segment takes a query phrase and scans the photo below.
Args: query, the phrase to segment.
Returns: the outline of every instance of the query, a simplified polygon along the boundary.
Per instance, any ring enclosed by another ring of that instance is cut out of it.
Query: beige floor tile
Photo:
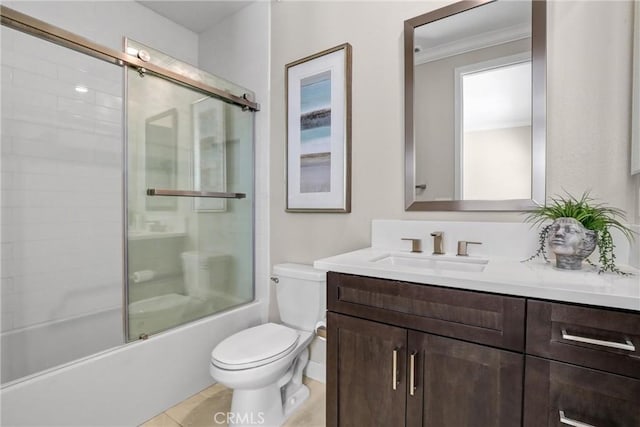
[[[225,415],[230,409],[232,394],[232,390],[217,384],[206,389],[175,406],[144,424],[140,427],[219,427],[226,426]],[[325,385],[317,381],[305,378],[304,383],[310,388],[310,395],[307,400],[286,423],[283,427],[325,427]]]
[[[226,414],[230,409],[232,390],[222,387],[215,389],[208,389],[167,410],[166,413],[184,427],[199,427],[226,426]],[[217,412],[221,414],[216,416]]]
[[[226,387],[220,384],[215,384],[201,391],[200,394],[207,395],[205,396],[210,397],[221,391],[226,389]]]
[[[140,427],[181,427],[179,424],[165,413],[163,413],[142,424]]]
[[[164,412],[179,423],[179,424],[184,425],[183,421],[190,416],[191,413],[199,408],[207,398],[199,393],[176,405]]]

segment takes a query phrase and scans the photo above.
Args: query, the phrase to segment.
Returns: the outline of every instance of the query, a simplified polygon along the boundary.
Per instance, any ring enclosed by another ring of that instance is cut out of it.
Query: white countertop
[[[489,257],[489,262],[482,272],[469,272],[446,270],[436,270],[376,263],[371,261],[392,254],[408,255],[409,251],[388,250],[377,248],[367,248],[315,261],[314,267],[323,270],[365,276],[450,287],[454,288],[552,300],[560,302],[570,302],[597,306],[640,311],[640,270],[624,266],[623,271],[633,272],[633,276],[623,276],[611,273],[597,274],[592,267],[585,266],[583,270],[577,271],[559,270],[541,260],[525,262],[501,257]]]

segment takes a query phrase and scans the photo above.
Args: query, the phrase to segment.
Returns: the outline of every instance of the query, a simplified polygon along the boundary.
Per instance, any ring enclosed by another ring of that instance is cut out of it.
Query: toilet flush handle
[[[276,284],[280,283],[279,282],[279,281],[278,277],[273,276],[269,279]]]

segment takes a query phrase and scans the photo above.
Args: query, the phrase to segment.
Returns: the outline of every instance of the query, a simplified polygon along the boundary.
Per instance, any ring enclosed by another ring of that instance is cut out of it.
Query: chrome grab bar
[[[566,417],[563,410],[559,410],[560,423],[563,424],[575,427],[596,427],[592,425],[585,423]]]
[[[565,328],[562,328],[562,339],[570,341],[580,342],[590,344],[625,350],[629,351],[634,352],[636,349],[632,341],[625,337],[625,343],[614,342],[584,337],[573,335],[568,334]]]
[[[237,199],[241,199],[246,197],[245,193],[212,192],[200,191],[173,190],[167,189],[162,189],[150,188],[145,193],[149,196],[166,196],[189,197],[216,198]]]

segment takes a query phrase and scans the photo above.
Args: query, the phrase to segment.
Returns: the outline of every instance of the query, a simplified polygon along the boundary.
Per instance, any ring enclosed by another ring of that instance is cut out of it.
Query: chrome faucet
[[[470,244],[475,244],[479,245],[483,244],[481,242],[463,241],[458,241],[457,256],[468,256],[467,247]]]
[[[443,249],[443,238],[444,232],[440,231],[435,231],[437,232],[432,232],[430,235],[435,238],[434,239],[433,244],[434,244],[433,248],[433,254],[438,255],[442,255],[445,253]]]

